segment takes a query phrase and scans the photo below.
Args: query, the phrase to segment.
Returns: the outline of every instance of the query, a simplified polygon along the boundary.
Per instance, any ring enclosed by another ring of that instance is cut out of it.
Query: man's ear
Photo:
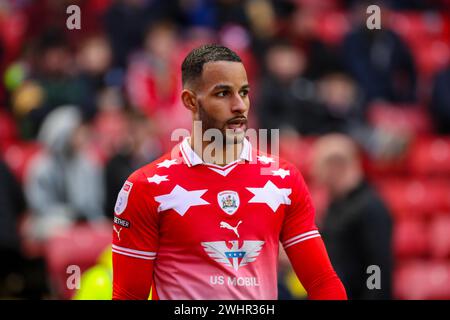
[[[183,104],[186,108],[194,113],[198,112],[197,111],[196,96],[194,92],[188,89],[183,89],[182,93],[181,94],[181,99],[183,103]]]

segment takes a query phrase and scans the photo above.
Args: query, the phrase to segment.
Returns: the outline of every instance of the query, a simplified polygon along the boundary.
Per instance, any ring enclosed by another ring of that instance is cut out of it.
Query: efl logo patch
[[[115,214],[118,215],[122,214],[126,208],[127,207],[128,197],[131,191],[133,185],[130,181],[126,181],[118,195],[118,197],[115,206]]]
[[[237,210],[240,204],[239,196],[237,192],[233,191],[223,191],[219,193],[218,194],[217,199],[219,205],[223,211],[229,215],[233,215]]]

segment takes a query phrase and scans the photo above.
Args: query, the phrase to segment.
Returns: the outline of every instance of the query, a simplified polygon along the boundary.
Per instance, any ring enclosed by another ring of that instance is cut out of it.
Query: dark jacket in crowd
[[[437,131],[441,134],[450,134],[450,92],[449,88],[450,80],[450,65],[448,68],[440,72],[436,77],[434,84],[430,109],[431,114],[435,123]]]
[[[321,227],[321,233],[325,243],[332,263],[338,275],[346,288],[349,299],[392,299],[392,287],[391,283],[393,262],[391,241],[392,225],[390,214],[375,190],[366,182],[362,182],[352,191],[342,198],[332,201],[328,209]],[[373,271],[368,272],[367,268],[373,264],[380,268],[380,279],[381,289],[369,289],[366,283],[375,284],[369,277],[373,276]]]
[[[381,99],[396,103],[407,102],[414,102],[416,98],[416,71],[411,52],[407,46],[398,35],[391,31],[386,29],[378,30],[369,30],[364,26],[351,32],[345,36],[342,48],[344,63],[346,67],[360,85],[364,91],[368,101],[372,101],[376,99]]]
[[[4,162],[0,160],[0,249],[5,249],[19,251],[20,249],[20,243],[17,228],[17,223],[20,215],[24,212],[25,204],[24,196],[20,185],[15,178],[10,170]]]

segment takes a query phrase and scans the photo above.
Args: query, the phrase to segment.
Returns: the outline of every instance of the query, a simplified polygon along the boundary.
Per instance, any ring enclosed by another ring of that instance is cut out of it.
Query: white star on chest
[[[269,180],[264,187],[260,188],[251,188],[247,187],[248,190],[254,194],[253,198],[249,200],[249,203],[266,203],[275,213],[281,204],[291,205],[291,201],[288,196],[292,193],[292,189],[288,188],[279,188]]]
[[[161,181],[162,182],[165,181],[169,181],[169,179],[167,179],[168,175],[161,176],[157,174],[156,174],[151,177],[152,178],[147,178],[148,182],[150,183],[154,183],[159,185]]]
[[[158,163],[157,166],[159,168],[164,167],[168,168],[173,165],[178,163],[176,159],[172,159],[172,160],[167,159],[162,162]]]
[[[286,176],[290,175],[290,171],[289,170],[285,170],[281,168],[277,170],[274,170],[272,171],[274,176],[280,176],[283,180]]]
[[[188,211],[191,206],[205,205],[209,203],[201,198],[201,197],[208,189],[200,190],[196,190],[188,191],[182,187],[177,184],[169,194],[161,195],[154,198],[160,204],[158,208],[158,213],[165,210],[172,209],[182,216]]]
[[[262,156],[257,156],[258,160],[263,163],[266,164],[275,162],[274,161],[274,159],[270,157],[268,157],[264,155]]]

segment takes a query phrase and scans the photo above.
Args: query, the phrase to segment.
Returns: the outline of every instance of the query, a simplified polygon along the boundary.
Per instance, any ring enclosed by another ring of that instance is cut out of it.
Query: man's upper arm
[[[305,182],[301,174],[293,165],[289,170],[290,172],[292,191],[290,196],[291,204],[286,209],[285,215],[281,232],[280,239],[285,249],[307,240],[320,236],[315,223],[315,212],[311,197]]]
[[[153,263],[156,258],[158,249],[158,217],[155,205],[148,191],[148,184],[144,175],[138,170],[127,179],[119,193],[116,203],[114,216],[112,248],[113,254],[113,299],[147,299],[149,294],[153,276]]]
[[[305,182],[299,171],[295,167],[291,170],[292,183],[291,204],[286,211],[280,238],[284,248],[298,277],[307,291],[310,299],[347,299],[345,289],[334,271],[322,240],[315,224],[315,212],[311,197]]]

